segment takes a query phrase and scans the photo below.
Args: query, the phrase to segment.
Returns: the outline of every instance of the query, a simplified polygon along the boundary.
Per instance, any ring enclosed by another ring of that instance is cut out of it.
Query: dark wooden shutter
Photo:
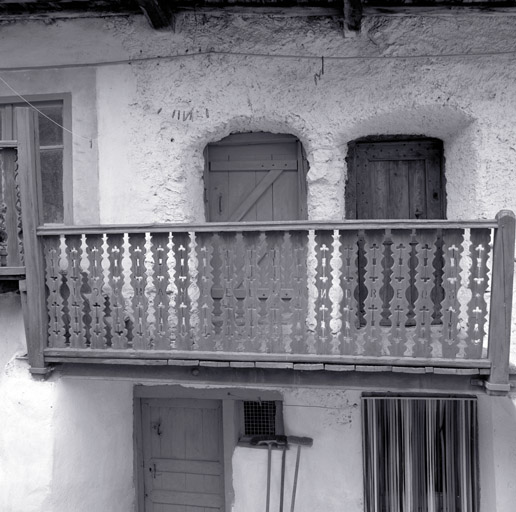
[[[294,136],[262,133],[250,133],[248,134],[233,134],[219,142],[208,146],[206,152],[205,195],[207,220],[215,222],[238,221],[276,221],[306,219],[306,163],[300,142]]]
[[[350,144],[348,162],[348,180],[346,188],[346,217],[357,219],[439,219],[445,218],[446,207],[445,203],[442,142],[434,139],[418,139],[414,140],[379,141],[375,142],[357,142]]]

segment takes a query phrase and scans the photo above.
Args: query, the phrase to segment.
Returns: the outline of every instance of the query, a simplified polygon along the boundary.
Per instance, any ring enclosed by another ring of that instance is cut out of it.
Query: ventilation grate
[[[246,436],[269,435],[276,435],[276,401],[244,401],[244,427]]]

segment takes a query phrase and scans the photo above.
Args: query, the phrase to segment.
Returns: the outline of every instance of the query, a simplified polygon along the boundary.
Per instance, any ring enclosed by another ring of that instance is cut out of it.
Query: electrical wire
[[[79,135],[75,133],[71,130],[62,125],[50,117],[39,109],[29,101],[22,95],[17,91],[4,79],[0,75],[0,80],[5,86],[25,103],[39,114],[44,117],[55,125],[73,136],[77,136],[81,138],[90,142],[90,147],[92,147],[92,143],[94,139]]]
[[[376,60],[410,60],[430,58],[442,59],[453,58],[476,58],[500,56],[516,56],[516,49],[512,50],[500,51],[472,52],[468,53],[462,52],[434,54],[392,55],[369,55],[329,56],[298,54],[265,53],[251,52],[243,52],[212,50],[180,53],[172,55],[161,55],[96,62],[75,63],[61,64],[51,64],[36,66],[0,67],[0,72],[7,72],[52,69],[60,69],[110,66],[128,64],[134,64],[142,62],[163,61],[167,61],[184,58],[192,58],[202,56],[224,56],[247,57],[278,59],[321,60],[322,58],[328,61],[338,61],[361,60],[367,61]]]

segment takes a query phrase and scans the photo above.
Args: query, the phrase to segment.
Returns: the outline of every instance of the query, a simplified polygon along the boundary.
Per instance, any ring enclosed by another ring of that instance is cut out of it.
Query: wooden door
[[[444,180],[442,168],[442,142],[437,140],[418,139],[414,140],[370,142],[357,142],[350,146],[349,170],[346,191],[346,206],[347,218],[366,219],[445,219],[445,205]]]
[[[441,141],[433,139],[405,140],[351,143],[348,161],[348,180],[346,188],[346,217],[352,219],[444,219],[446,210],[443,167],[443,150]],[[434,303],[433,322],[439,324],[441,316],[440,304],[443,299],[443,292],[441,281],[443,261],[442,256],[442,242],[438,235],[434,267],[436,271],[436,285],[432,292],[432,298]],[[367,293],[364,281],[365,270],[364,242],[360,238],[358,252],[359,274],[358,298],[360,306],[360,324],[364,325],[364,306]],[[417,296],[413,281],[417,263],[414,247],[410,272],[410,288],[408,293],[409,309],[407,326],[413,325],[415,300]],[[389,303],[392,298],[392,289],[386,285],[381,291],[383,301],[382,324],[390,326],[389,313]],[[386,270],[384,278],[387,282],[388,267],[392,264],[390,248],[386,247],[384,265]],[[384,245],[390,246],[388,239]]]
[[[212,222],[241,221],[277,221],[306,219],[306,161],[299,141],[294,136],[263,133],[232,134],[219,142],[208,145],[206,152],[205,193],[207,220]]]
[[[224,480],[222,426],[222,405],[218,400],[166,399],[142,399],[141,406],[142,431],[144,512],[224,512]]]

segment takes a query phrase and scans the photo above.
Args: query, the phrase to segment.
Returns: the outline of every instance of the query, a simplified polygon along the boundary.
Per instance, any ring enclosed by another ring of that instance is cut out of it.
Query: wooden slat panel
[[[167,471],[171,473],[189,473],[193,475],[221,475],[223,468],[221,463],[208,460],[194,460],[162,459],[154,457],[151,461],[156,464],[156,471]],[[192,401],[195,406],[195,400]]]
[[[223,501],[220,495],[211,494],[186,493],[158,490],[153,490],[150,494],[151,499],[155,502],[176,505],[187,506],[204,507],[215,510],[220,509],[223,505]]]
[[[248,213],[259,198],[265,193],[268,188],[272,186],[277,179],[281,176],[283,170],[270,170],[264,178],[260,180],[252,191],[245,195],[237,189],[235,189],[235,181],[231,180],[231,188],[230,193],[234,190],[235,197],[245,197],[245,199],[232,209],[232,212],[229,217],[229,220],[233,221],[250,220],[258,220],[255,214],[253,219],[252,216],[248,219],[246,214]],[[272,216],[272,212],[270,212],[271,218],[269,219],[274,220]]]
[[[333,235],[333,231],[316,231],[315,236],[315,255],[317,260],[316,273],[315,277],[318,294],[315,300],[316,324],[316,333],[318,337],[317,353],[331,353],[331,348],[330,344],[331,338],[331,330],[330,326],[332,306],[329,293],[332,283],[330,261],[332,249]]]
[[[0,149],[0,267],[18,267],[23,265],[23,250],[21,236],[22,231],[21,226],[21,213],[20,194],[17,176],[18,174],[15,149]]]
[[[128,348],[128,339],[126,301],[123,291],[124,285],[123,252],[124,239],[123,235],[109,234],[107,238],[109,268],[108,281],[111,291],[109,304],[111,316],[108,320],[109,324],[111,341],[111,346],[116,349],[121,348]]]
[[[86,345],[86,328],[84,323],[85,305],[83,290],[84,280],[86,275],[81,266],[82,248],[82,236],[71,235],[66,237],[67,272],[66,276],[68,287],[70,293],[68,299],[69,329],[70,338],[69,336],[70,347],[75,348],[84,348]],[[116,348],[125,348],[118,346]]]
[[[435,258],[436,250],[436,241],[437,231],[416,230],[416,238],[417,242],[416,249],[417,265],[415,269],[415,285],[417,296],[414,306],[415,317],[416,321],[415,344],[413,352],[415,357],[429,357],[431,354],[431,335],[432,315],[434,308],[434,302],[432,299],[432,291],[435,283],[433,262]]]
[[[177,291],[176,301],[177,323],[177,331],[176,336],[177,340],[177,344],[176,348],[185,348],[190,347],[191,328],[190,321],[191,303],[188,291],[190,286],[191,278],[189,271],[188,258],[188,254],[190,246],[190,239],[187,233],[173,233],[173,249],[175,260],[175,284]]]
[[[472,265],[470,274],[469,287],[471,291],[471,298],[468,305],[468,335],[466,340],[467,344],[465,352],[467,358],[478,358],[482,356],[483,341],[486,333],[485,328],[487,317],[487,311],[486,292],[488,285],[488,273],[487,262],[490,251],[490,230],[471,230],[470,235],[470,249]]]
[[[153,303],[154,315],[154,347],[158,349],[165,349],[170,348],[170,330],[168,320],[168,313],[170,306],[170,301],[167,292],[170,281],[170,277],[168,269],[169,233],[153,233],[151,237],[151,250],[154,264],[153,269],[154,299]]]
[[[402,233],[398,231],[392,231],[392,251],[393,263],[391,281],[391,285],[393,292],[393,296],[390,302],[391,342],[390,351],[390,355],[395,356],[404,356],[406,349],[406,344],[407,338],[406,325],[408,317],[409,305],[408,296],[410,292],[410,282],[409,275],[411,250],[410,239],[406,233]]]
[[[358,280],[358,231],[352,232],[340,231],[339,236],[341,244],[340,248],[342,261],[341,274],[342,302],[341,301],[342,335],[342,353],[347,354],[355,353],[356,349],[354,345],[356,333],[359,326],[359,306],[356,295]]]
[[[381,291],[383,284],[383,262],[385,245],[384,244],[384,231],[366,231],[364,237],[365,269],[364,280],[367,296],[364,301],[364,307],[366,346],[366,353],[369,355],[380,355],[380,346],[376,341],[379,339],[381,314],[383,303],[381,295]]]
[[[145,256],[146,251],[144,234],[129,234],[129,253],[131,261],[130,280],[133,296],[131,301],[132,311],[132,348],[137,349],[145,349],[150,348],[150,341],[147,336],[148,328],[147,324],[148,312],[148,298],[145,292],[147,283],[147,274],[145,264]]]
[[[297,170],[297,160],[242,160],[220,161],[212,161],[210,165],[210,172],[239,171],[261,171],[263,170],[268,171],[275,170],[288,171]]]
[[[104,323],[105,317],[106,299],[104,293],[104,275],[102,263],[103,251],[103,237],[100,235],[89,235],[86,239],[87,246],[86,250],[89,264],[88,275],[88,281],[89,289],[86,295],[88,314],[90,321],[86,322],[88,329],[89,340],[92,348],[104,348],[106,345],[106,331]]]
[[[442,349],[444,357],[452,357],[456,356],[458,351],[459,335],[460,310],[459,291],[461,284],[461,273],[460,261],[463,248],[463,230],[447,230],[443,235],[443,249],[444,269],[443,280],[444,298],[442,302],[442,320],[443,324],[442,339]]]
[[[388,161],[389,184],[388,193],[384,190],[382,195],[385,197],[388,203],[388,214],[384,217],[392,219],[405,219],[410,218],[409,195],[409,169],[408,162],[404,161]],[[376,214],[374,218],[383,218]]]
[[[46,284],[48,292],[47,303],[49,317],[48,330],[48,345],[51,347],[62,347],[66,346],[63,304],[63,300],[60,289],[62,285],[62,277],[60,265],[60,237],[53,237],[45,240],[45,256]]]
[[[213,265],[214,249],[214,237],[209,234],[200,234],[196,236],[197,244],[198,271],[199,295],[199,338],[198,342],[200,350],[215,350],[214,338],[215,332],[214,327],[214,323],[216,316],[214,301],[212,294],[212,289],[214,285]]]

